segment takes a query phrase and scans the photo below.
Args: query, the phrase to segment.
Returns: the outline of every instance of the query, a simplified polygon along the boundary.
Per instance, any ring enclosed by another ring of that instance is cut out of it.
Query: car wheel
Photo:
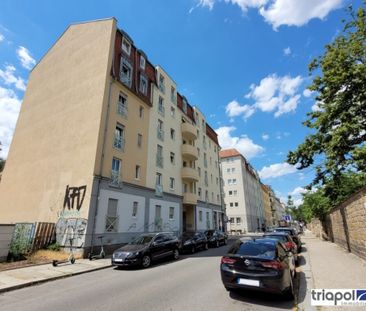
[[[192,254],[196,252],[194,251],[196,251],[194,246],[192,246],[191,251]]]
[[[220,247],[220,243],[219,240],[216,240],[216,246],[217,248]]]
[[[174,260],[178,260],[179,258],[179,253],[178,249],[175,249],[173,252],[173,256]]]
[[[144,255],[142,259],[142,267],[144,268],[148,268],[151,264],[151,259],[149,255]]]
[[[208,250],[209,248],[209,247],[208,243],[206,243],[204,248],[206,249],[204,250]]]

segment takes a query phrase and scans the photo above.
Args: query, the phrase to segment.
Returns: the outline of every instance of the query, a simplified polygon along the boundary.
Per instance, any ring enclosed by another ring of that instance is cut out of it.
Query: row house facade
[[[177,232],[223,228],[224,216],[221,198],[218,139],[214,130],[207,124],[204,116],[197,107],[190,105],[185,97],[177,92],[177,84],[160,66],[154,66],[143,51],[137,48],[128,34],[117,28],[117,21],[113,18],[70,25],[31,72],[0,187],[0,222],[5,223],[30,222],[55,222],[57,235],[60,243],[65,245],[71,236],[76,246],[87,248],[95,244],[97,235],[105,235],[107,245],[115,245],[129,241],[138,234],[145,232],[168,231]]]
[[[260,180],[258,174],[243,156],[235,149],[220,150],[221,172],[222,170],[225,208],[228,221],[227,230],[232,233],[242,233],[259,231],[265,223],[264,208],[262,196],[262,190]]]

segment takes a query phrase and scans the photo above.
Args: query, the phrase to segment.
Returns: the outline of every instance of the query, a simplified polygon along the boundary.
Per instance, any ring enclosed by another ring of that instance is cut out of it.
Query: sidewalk
[[[299,310],[320,310],[310,306],[310,292],[312,288],[317,289],[362,289],[366,288],[366,261],[353,254],[346,251],[334,243],[322,241],[314,236],[310,231],[308,231],[301,237],[303,244],[303,264],[300,268],[303,280],[300,280],[300,289]],[[350,310],[350,307],[322,307],[321,310]],[[304,291],[304,282],[305,284],[306,294]],[[301,297],[302,293],[305,297]],[[354,310],[360,309],[356,307]]]
[[[67,263],[54,267],[50,264],[45,264],[34,266],[10,270],[2,271],[0,273],[0,293],[28,286],[35,284],[79,274],[106,268],[111,266],[111,259],[87,260],[89,259],[77,259],[74,264]]]

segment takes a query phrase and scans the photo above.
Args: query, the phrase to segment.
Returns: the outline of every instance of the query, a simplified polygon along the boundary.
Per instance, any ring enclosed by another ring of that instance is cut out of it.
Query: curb
[[[63,275],[34,281],[32,281],[25,283],[8,287],[6,288],[0,289],[0,294],[11,291],[40,284],[45,283],[50,281],[54,281],[60,279],[66,278],[87,273],[104,269],[111,267],[112,267],[111,263],[110,265],[94,268],[90,270],[81,271],[73,273],[70,273]]]

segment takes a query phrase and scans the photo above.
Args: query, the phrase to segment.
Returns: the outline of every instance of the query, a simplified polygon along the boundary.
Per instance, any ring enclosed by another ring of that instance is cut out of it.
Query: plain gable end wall
[[[31,74],[8,157],[7,164],[0,186],[0,218],[2,222],[11,223],[29,221],[49,221],[56,222],[58,213],[62,210],[66,186],[87,186],[86,196],[79,217],[87,218],[91,193],[93,174],[95,167],[98,139],[100,135],[102,108],[105,99],[107,74],[109,74],[111,53],[111,39],[115,34],[115,19],[106,20],[74,25],[69,27],[35,67]]]

